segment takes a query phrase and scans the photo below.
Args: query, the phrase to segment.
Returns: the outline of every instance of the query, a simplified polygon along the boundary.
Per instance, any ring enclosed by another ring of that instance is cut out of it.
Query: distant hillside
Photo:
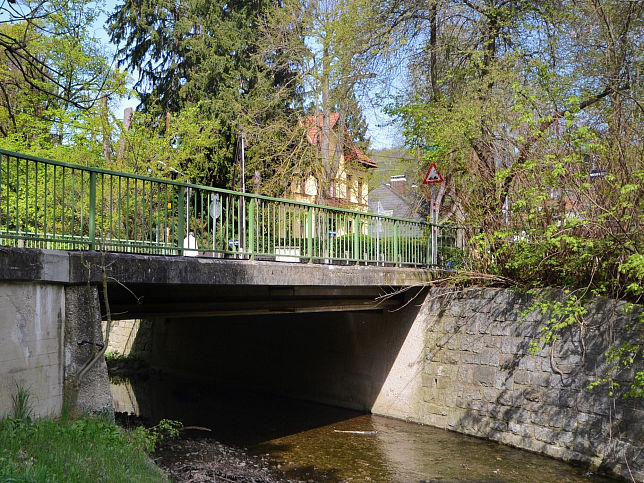
[[[372,189],[382,183],[387,183],[391,175],[406,175],[409,184],[418,184],[422,181],[419,177],[418,170],[418,164],[416,160],[412,158],[407,149],[403,147],[397,147],[370,151],[369,156],[378,164],[378,168],[372,171],[372,176],[370,180],[370,186]]]

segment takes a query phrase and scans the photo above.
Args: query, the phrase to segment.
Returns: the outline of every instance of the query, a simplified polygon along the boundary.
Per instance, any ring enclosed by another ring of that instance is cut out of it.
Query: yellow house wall
[[[351,208],[366,212],[368,209],[368,185],[366,173],[358,169],[348,169],[343,155],[340,160],[337,174],[335,178],[336,186],[335,198],[346,200],[354,205]],[[290,190],[290,198],[297,201],[314,203],[319,193],[317,180],[314,176],[310,176],[304,181],[303,191],[300,183],[292,183]],[[361,180],[362,184],[362,189],[358,193],[358,185]],[[349,175],[351,179],[349,184]]]

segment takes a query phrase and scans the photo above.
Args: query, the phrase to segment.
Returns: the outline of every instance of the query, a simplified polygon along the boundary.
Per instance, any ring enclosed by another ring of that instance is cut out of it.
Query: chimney
[[[390,182],[391,188],[394,192],[401,196],[405,196],[406,192],[406,179],[405,175],[392,175],[390,178]]]

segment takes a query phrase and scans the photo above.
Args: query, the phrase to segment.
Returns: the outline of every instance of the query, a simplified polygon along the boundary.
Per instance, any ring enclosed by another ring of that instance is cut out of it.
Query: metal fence
[[[465,259],[465,229],[454,226],[433,226],[429,223],[262,196],[76,165],[0,150],[0,245],[66,250],[101,250],[136,253],[277,260],[281,261],[327,263],[363,263],[402,266],[438,266],[449,268],[461,265]],[[437,230],[436,243],[432,246],[431,229]]]

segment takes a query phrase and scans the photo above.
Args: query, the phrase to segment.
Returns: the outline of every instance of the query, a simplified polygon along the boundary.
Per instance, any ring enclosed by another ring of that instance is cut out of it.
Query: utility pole
[[[240,234],[239,247],[240,251],[245,249],[245,234],[246,226],[245,222],[246,206],[246,201],[245,196],[241,195],[240,211],[241,209],[240,218],[241,223],[239,233]],[[245,176],[245,136],[242,130],[240,128],[240,157],[241,179],[241,192],[246,193]]]

